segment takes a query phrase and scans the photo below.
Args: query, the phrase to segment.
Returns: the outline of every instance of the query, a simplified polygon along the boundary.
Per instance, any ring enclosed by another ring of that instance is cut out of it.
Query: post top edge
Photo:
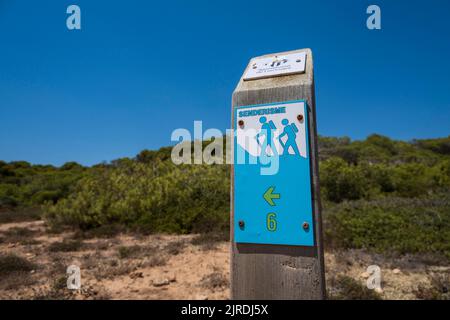
[[[279,52],[275,52],[261,55],[253,57],[250,60],[266,57],[268,57],[276,55],[285,55],[295,53],[305,52],[310,58],[312,56],[312,52],[311,48],[303,48],[301,49],[297,49]]]

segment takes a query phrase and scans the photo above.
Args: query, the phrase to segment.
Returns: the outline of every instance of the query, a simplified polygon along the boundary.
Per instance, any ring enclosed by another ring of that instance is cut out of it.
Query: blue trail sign
[[[305,100],[299,100],[279,103],[236,107],[234,111],[234,127],[236,131],[234,142],[234,239],[238,243],[250,243],[283,245],[314,246],[314,224],[312,202],[312,194],[307,106]]]

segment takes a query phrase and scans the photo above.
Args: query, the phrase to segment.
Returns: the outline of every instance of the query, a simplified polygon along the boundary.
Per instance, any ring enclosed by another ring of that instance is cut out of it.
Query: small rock
[[[142,278],[144,277],[142,272],[136,272],[131,274],[130,273],[130,277],[131,279]]]
[[[207,295],[203,295],[199,294],[200,295],[196,295],[194,299],[197,300],[208,300],[208,296]]]
[[[375,292],[379,293],[380,294],[384,293],[383,292],[382,288],[375,288]]]
[[[166,286],[164,285],[169,285],[170,283],[170,281],[169,280],[164,278],[164,279],[153,280],[152,282],[153,286],[157,287]]]
[[[365,279],[369,278],[370,274],[368,272],[364,272],[360,274],[361,277]]]
[[[400,269],[396,268],[391,271],[395,274],[399,274],[401,272]]]
[[[35,270],[31,270],[30,273],[30,274],[34,274],[35,272]]]
[[[171,274],[168,278],[169,282],[176,282],[177,281],[176,276],[174,273],[172,276]]]

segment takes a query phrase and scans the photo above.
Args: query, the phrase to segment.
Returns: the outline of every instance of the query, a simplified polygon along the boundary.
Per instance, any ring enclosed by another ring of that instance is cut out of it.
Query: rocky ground
[[[0,224],[0,299],[229,299],[229,246],[227,242],[209,240],[196,235],[181,236],[167,235],[139,235],[121,234],[107,238],[81,237],[74,232],[50,233],[42,221],[25,222]],[[380,255],[369,254],[359,250],[327,252],[325,257],[327,282],[330,298],[359,299],[372,298],[395,299],[428,299],[444,297],[448,290],[450,267],[444,262],[429,258],[408,256],[386,258]],[[368,265],[380,265],[382,276],[382,289],[375,292],[365,288],[366,279],[371,275],[366,271]],[[66,286],[67,277],[66,268],[70,265],[80,266],[82,286],[80,290],[68,290]]]

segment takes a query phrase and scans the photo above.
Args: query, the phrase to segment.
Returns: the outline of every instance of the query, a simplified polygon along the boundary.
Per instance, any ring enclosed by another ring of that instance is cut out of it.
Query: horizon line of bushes
[[[171,161],[171,147],[165,147],[158,150],[144,150],[134,158],[123,158],[89,167],[84,167],[72,161],[60,167],[34,165],[24,162],[0,162],[0,208],[42,206],[45,219],[54,226],[69,226],[83,230],[88,230],[110,225],[118,225],[147,232],[164,232],[181,233],[227,231],[229,224],[230,167],[226,165],[174,165]],[[428,200],[444,199],[450,192],[450,137],[437,139],[415,140],[410,142],[398,141],[379,135],[371,135],[366,140],[352,141],[348,138],[319,137],[319,166],[321,191],[324,207],[325,232],[335,238],[334,245],[346,247],[366,247],[379,250],[387,250],[389,241],[395,239],[403,244],[394,249],[403,252],[420,252],[434,243],[434,251],[450,256],[445,240],[433,234],[437,233],[447,236],[450,229],[450,207],[447,203],[429,208],[424,203]],[[417,216],[429,214],[431,209],[438,218],[428,219],[426,224],[416,224]],[[425,201],[414,207],[415,200]],[[379,225],[388,225],[390,229],[380,228]],[[203,141],[204,147],[210,142]]]

